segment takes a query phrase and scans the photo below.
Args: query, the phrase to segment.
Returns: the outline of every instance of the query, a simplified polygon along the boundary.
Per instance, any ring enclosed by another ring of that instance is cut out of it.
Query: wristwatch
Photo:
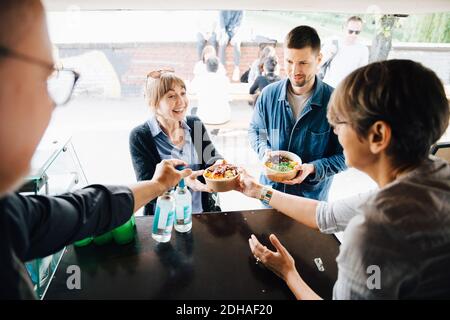
[[[269,206],[269,204],[273,194],[273,190],[271,186],[265,185],[261,190],[260,196],[260,200],[266,205]]]

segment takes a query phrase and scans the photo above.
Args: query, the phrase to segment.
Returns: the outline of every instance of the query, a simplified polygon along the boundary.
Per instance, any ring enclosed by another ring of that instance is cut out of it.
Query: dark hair
[[[321,42],[316,30],[311,27],[302,25],[295,28],[290,31],[285,38],[285,46],[290,49],[302,49],[310,46],[314,53],[319,53],[321,46]]]
[[[359,23],[363,24],[363,22],[362,18],[358,17],[360,16],[352,16],[348,18],[346,24],[347,24],[351,21],[361,22]]]
[[[217,72],[219,65],[219,61],[217,57],[209,57],[206,61],[206,68],[208,72],[213,72],[213,73]]]
[[[400,169],[411,166],[415,166],[428,156],[430,148],[444,133],[449,124],[449,106],[442,83],[434,72],[418,63],[410,60],[389,60],[370,64],[354,71],[343,80],[338,86],[331,97],[327,116],[330,124],[335,125],[340,121],[345,120],[356,132],[358,136],[362,138],[366,137],[369,129],[377,121],[384,121],[390,126],[392,134],[390,144],[387,150],[387,155],[391,157],[394,166]]]
[[[270,73],[274,72],[278,63],[278,62],[276,57],[270,56],[271,57],[267,57],[264,62],[264,68],[266,72]]]

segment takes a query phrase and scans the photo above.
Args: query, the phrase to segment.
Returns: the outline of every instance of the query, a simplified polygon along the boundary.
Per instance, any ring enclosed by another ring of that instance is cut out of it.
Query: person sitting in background
[[[274,47],[272,46],[266,46],[260,51],[258,59],[254,60],[250,68],[250,70],[248,76],[248,80],[247,82],[251,85],[252,85],[258,76],[262,75],[262,74],[264,70],[264,64],[265,60],[269,57],[275,57],[275,58],[278,64],[278,57],[276,56],[276,52]],[[277,67],[273,72],[278,75],[279,75],[279,70],[278,65],[277,63]]]
[[[241,28],[244,15],[244,11],[234,10],[224,10],[220,11],[219,20],[220,18],[219,45],[219,56],[222,64],[226,67],[226,49],[229,43],[233,46],[234,50],[233,62],[234,66],[232,77],[232,81],[238,81],[240,77],[240,69],[239,69],[241,53],[242,30]]]
[[[198,31],[196,36],[197,38],[197,49],[198,59],[202,60],[203,51],[206,45],[211,45],[216,50],[218,45],[217,36],[217,13],[213,11],[201,11],[197,13],[195,19]]]
[[[195,64],[193,72],[194,76],[194,78],[199,75],[204,74],[207,72],[206,67],[206,60],[210,57],[217,57],[216,50],[214,47],[210,45],[206,45],[203,50],[201,55],[201,59]],[[226,75],[226,72],[224,67],[220,62],[218,68],[217,72],[220,74]]]
[[[260,93],[263,89],[265,87],[271,83],[281,80],[281,79],[278,75],[274,74],[278,64],[276,57],[271,56],[267,57],[264,63],[264,70],[263,74],[257,77],[253,84],[250,88],[249,93],[253,95],[253,105],[254,105]]]
[[[186,92],[185,82],[170,69],[152,71],[148,74],[145,89],[147,101],[152,111],[151,117],[144,123],[134,128],[130,134],[129,143],[132,162],[138,181],[148,180],[153,177],[157,164],[163,159],[173,158],[185,161],[194,172],[189,178],[185,179],[185,183],[192,191],[192,212],[197,213],[208,211],[217,211],[221,210],[216,206],[217,194],[212,194],[205,184],[202,175],[204,169],[222,158],[210,140],[205,127],[197,116],[186,116],[189,103]],[[155,200],[145,206],[144,215],[154,215]]]
[[[225,75],[218,72],[218,70],[220,63],[217,57],[209,57],[206,62],[207,73],[197,76],[192,82],[192,88],[198,97],[198,108],[196,114],[205,124],[220,124],[228,122],[231,117],[231,111],[229,101],[229,95],[230,85],[229,80]]]
[[[449,108],[443,85],[434,72],[411,60],[390,60],[371,64],[353,71],[335,90],[330,101],[327,117],[343,147],[347,164],[368,174],[381,188],[366,195],[360,195],[330,203],[300,197],[269,189],[244,172],[241,173],[240,191],[251,197],[265,200],[270,206],[302,223],[325,233],[345,232],[337,259],[338,277],[333,292],[333,299],[441,299],[450,297],[450,165],[447,161],[429,155],[430,147],[443,135],[449,124]],[[320,298],[303,280],[296,268],[293,258],[273,233],[269,238],[276,251],[272,251],[261,244],[253,234],[249,240],[250,247],[255,258],[273,271],[284,280],[298,299],[316,299]]]

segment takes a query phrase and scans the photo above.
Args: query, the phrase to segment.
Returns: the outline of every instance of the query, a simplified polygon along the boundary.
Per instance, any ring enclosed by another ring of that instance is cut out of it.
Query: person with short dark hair
[[[301,223],[325,233],[345,232],[337,259],[338,277],[333,292],[333,299],[450,299],[450,163],[429,154],[431,146],[444,134],[449,125],[449,106],[442,83],[433,71],[412,60],[389,60],[375,63],[358,69],[347,76],[334,92],[330,101],[327,117],[342,144],[347,164],[369,175],[379,185],[379,190],[330,203],[287,195],[274,190],[268,202],[271,206]],[[263,246],[253,234],[249,240],[252,253],[257,259],[283,279],[298,299],[316,299],[320,298],[302,279],[292,257],[274,234],[269,237],[276,250],[272,251]],[[270,191],[246,173],[241,172],[240,191],[251,197],[259,199]]]
[[[278,60],[277,57],[266,57],[264,64],[264,69],[263,74],[257,77],[254,82],[252,86],[250,87],[249,92],[253,96],[252,105],[254,105],[259,95],[266,86],[274,82],[281,80],[279,76],[274,73],[278,64]]]
[[[207,72],[214,73],[218,71],[219,63],[219,61],[217,57],[211,57],[207,59],[206,64],[206,68]]]
[[[274,73],[276,68],[278,64],[277,58],[275,57],[269,57],[265,59],[264,66],[264,70],[263,74],[257,77],[253,84],[250,88],[249,91],[250,94],[254,94],[258,91],[260,92],[268,85],[274,82],[281,80],[281,78]]]
[[[194,74],[194,78],[198,76],[207,72],[206,69],[206,62],[208,58],[213,57],[217,57],[216,50],[213,46],[209,45],[206,45],[203,50],[201,55],[201,59],[194,65],[193,74]],[[224,75],[226,75],[226,71],[222,63],[219,63],[218,70],[218,72]]]
[[[333,175],[345,169],[345,162],[341,147],[326,118],[327,106],[333,89],[316,77],[316,70],[321,61],[320,46],[320,39],[315,29],[308,26],[298,26],[290,31],[285,38],[284,49],[285,68],[287,75],[286,79],[270,84],[263,90],[256,103],[249,129],[249,139],[252,147],[258,154],[261,161],[270,151],[285,150],[295,153],[301,158],[303,163],[297,167],[299,173],[294,179],[280,183],[271,182],[266,176],[261,175],[261,182],[283,192],[326,201]]]
[[[250,70],[249,70],[247,82],[252,85],[258,76],[262,75],[264,71],[264,64],[265,60],[269,57],[276,57],[278,63],[278,60],[275,47],[270,45],[267,45],[261,49],[258,58],[254,60],[250,67]],[[279,76],[279,71],[278,69],[273,71],[275,73]]]

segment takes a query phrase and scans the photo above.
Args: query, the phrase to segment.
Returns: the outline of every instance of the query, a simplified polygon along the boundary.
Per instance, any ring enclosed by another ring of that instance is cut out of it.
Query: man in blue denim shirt
[[[261,176],[260,181],[265,184],[270,184],[274,189],[291,194],[319,200],[326,200],[333,176],[346,168],[345,161],[342,148],[328,122],[326,116],[328,102],[333,88],[319,80],[316,75],[317,68],[321,61],[320,44],[320,39],[315,29],[307,26],[299,26],[290,31],[285,40],[284,47],[285,68],[288,78],[269,85],[262,92],[256,104],[249,130],[249,137],[252,148],[257,152],[261,160],[267,152],[279,150],[287,150],[300,156],[302,160],[301,171],[294,179],[280,183],[271,182],[266,176]]]

